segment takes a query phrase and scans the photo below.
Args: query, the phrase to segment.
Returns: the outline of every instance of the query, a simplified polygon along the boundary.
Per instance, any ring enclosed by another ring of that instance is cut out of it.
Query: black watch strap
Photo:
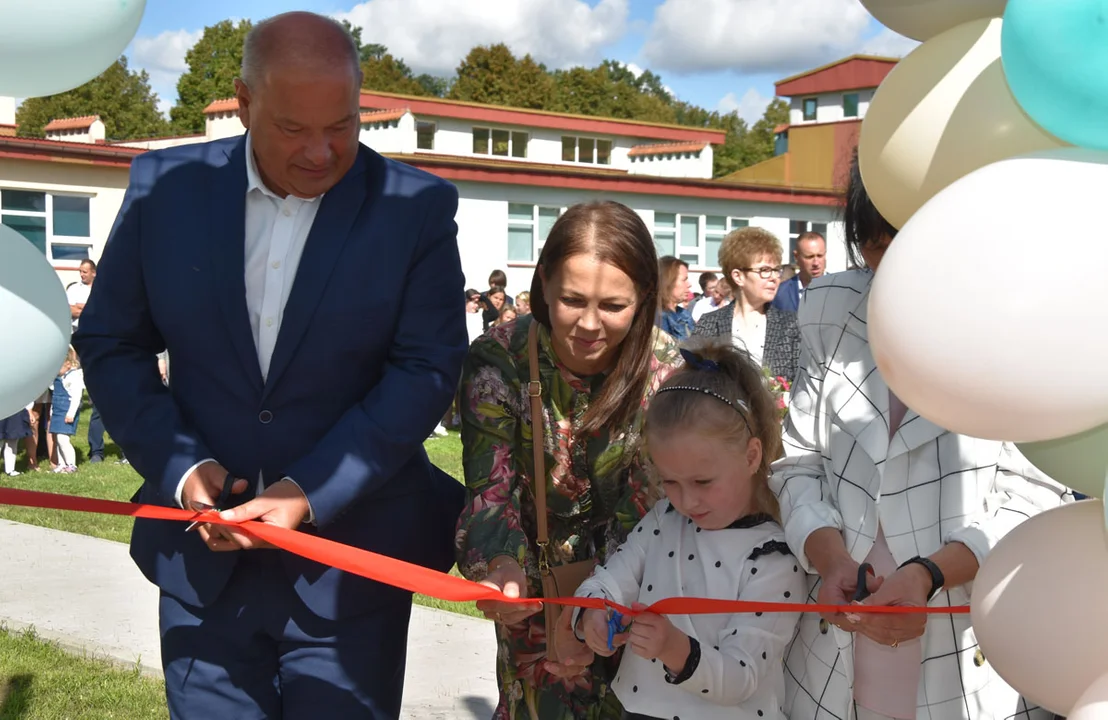
[[[911,564],[918,564],[927,569],[931,577],[932,582],[932,586],[927,598],[929,602],[941,591],[945,584],[945,577],[938,565],[928,558],[917,556],[908,560],[899,567],[902,568]]]

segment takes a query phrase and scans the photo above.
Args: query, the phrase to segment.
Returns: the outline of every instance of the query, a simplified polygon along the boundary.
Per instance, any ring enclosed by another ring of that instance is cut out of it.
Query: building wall
[[[671,154],[638,156],[633,158],[628,158],[630,173],[665,177],[707,179],[712,177],[713,167],[713,153],[711,145],[706,145],[702,150],[692,153],[684,152]]]
[[[236,111],[225,111],[221,112],[208,114],[206,121],[206,132],[207,140],[215,140],[243,134],[245,129]]]
[[[384,122],[371,122],[362,124],[359,140],[379,152],[386,153],[405,153],[410,154],[415,152],[416,140],[415,119],[410,112],[397,120]]]
[[[122,202],[129,175],[128,169],[68,163],[46,163],[26,160],[0,159],[0,194],[5,190],[23,190],[84,196],[89,196],[90,258],[98,260]],[[55,260],[53,264],[63,283],[67,284],[79,278],[77,271],[80,262]],[[73,243],[80,242],[73,238],[57,238],[58,242]],[[53,220],[48,218],[48,231]]]
[[[111,144],[118,146],[140,148],[148,150],[155,150],[184,145],[206,142],[210,139],[205,135],[190,135],[188,136],[164,137],[142,140],[126,141]]]
[[[510,204],[563,209],[576,203],[600,199],[595,193],[559,188],[542,188],[458,181],[460,201],[457,217],[459,228],[459,245],[467,286],[480,290],[486,289],[489,272],[495,269],[504,269],[508,276],[508,290],[512,295],[529,288],[534,273],[535,261],[508,261]],[[707,242],[707,220],[709,216],[741,219],[772,232],[781,242],[788,263],[791,221],[805,221],[826,224],[828,236],[828,271],[845,270],[847,265],[837,208],[766,203],[749,203],[709,199],[637,194],[614,193],[603,197],[623,203],[634,209],[654,233],[658,231],[659,214],[676,214],[679,234],[682,217],[697,218],[702,262],[691,262],[690,278],[694,286],[702,271],[718,271],[718,261],[710,260]],[[536,253],[541,245],[542,237],[536,237]]]
[[[857,93],[859,97],[858,118],[864,117],[872,100],[875,89],[862,89],[826,94],[796,96],[791,98],[789,122],[791,126],[795,126],[810,122],[823,123],[834,122],[846,119],[843,107],[843,95]],[[813,121],[803,119],[803,110],[804,100],[813,97],[817,97],[817,118]]]

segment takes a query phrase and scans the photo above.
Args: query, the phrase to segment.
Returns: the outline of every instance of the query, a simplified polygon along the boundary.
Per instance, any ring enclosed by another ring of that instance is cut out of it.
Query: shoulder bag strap
[[[528,393],[530,401],[534,466],[532,482],[534,487],[536,510],[536,538],[540,553],[540,564],[546,564],[546,546],[548,542],[548,525],[547,520],[543,409],[541,398],[541,383],[539,379],[538,352],[538,322],[532,318],[528,336],[529,374]]]

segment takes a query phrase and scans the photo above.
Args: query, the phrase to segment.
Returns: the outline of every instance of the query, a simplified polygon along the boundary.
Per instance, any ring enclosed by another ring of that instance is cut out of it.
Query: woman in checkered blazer
[[[799,312],[802,354],[785,429],[786,456],[775,464],[772,480],[790,548],[810,574],[809,601],[839,605],[850,604],[856,597],[859,564],[871,563],[877,574],[867,580],[867,604],[961,606],[969,603],[972,581],[981,562],[1008,531],[1028,517],[1072,497],[1068,491],[1033,468],[1011,444],[981,440],[951,433],[919,416],[892,394],[876,367],[867,339],[866,317],[870,286],[883,254],[896,233],[869,202],[855,160],[847,199],[846,230],[850,252],[869,268],[822,277],[810,286]],[[1027,703],[993,671],[988,659],[978,648],[969,615],[805,615],[786,656],[785,714],[791,719],[1005,720],[1009,718],[1051,718],[1051,714]]]

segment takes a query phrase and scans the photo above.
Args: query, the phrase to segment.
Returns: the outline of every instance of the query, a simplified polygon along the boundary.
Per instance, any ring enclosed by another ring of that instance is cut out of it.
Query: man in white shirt
[[[242,76],[234,85],[246,136],[149,152],[133,160],[130,186],[100,263],[100,273],[75,339],[89,388],[100,400],[106,424],[144,480],[136,501],[197,509],[215,506],[232,523],[255,520],[445,571],[452,567],[454,526],[465,498],[461,485],[429,463],[422,445],[450,404],[467,348],[462,273],[456,238],[457,189],[441,179],[381,156],[359,143],[361,74],[357,47],[341,24],[313,13],[289,13],[254,24],[244,44]],[[141,571],[160,588],[161,654],[172,720],[199,718],[394,718],[399,717],[411,593],[267,547],[245,529],[204,523],[186,533],[183,524],[138,519],[130,551]],[[166,349],[173,358],[172,380],[164,385],[155,358]]]
[[[80,317],[89,298],[97,273],[97,264],[91,259],[86,258],[81,263],[79,268],[80,280],[66,288],[66,292],[71,314],[73,333],[78,329]],[[98,463],[104,460],[104,442],[105,428],[99,411],[95,404],[91,404],[91,409],[88,428],[89,458],[89,463]]]
[[[709,272],[700,274],[699,283],[702,289],[702,295],[694,304],[691,313],[694,323],[699,321],[700,317],[706,313],[717,309],[721,307],[720,298],[718,291],[719,279],[715,273]]]

